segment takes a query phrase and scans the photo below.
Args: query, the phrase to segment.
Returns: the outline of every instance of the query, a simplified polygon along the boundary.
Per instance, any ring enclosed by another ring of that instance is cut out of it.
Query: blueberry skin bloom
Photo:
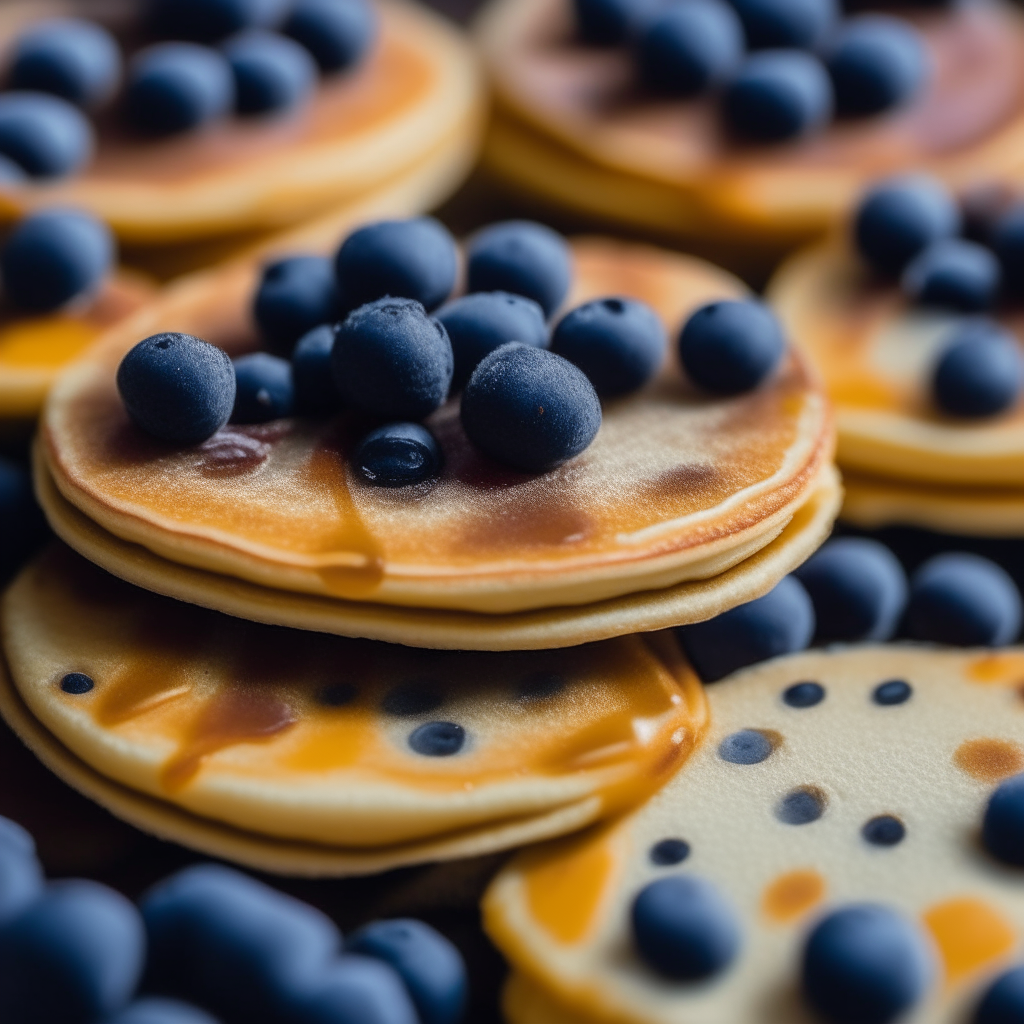
[[[510,343],[492,352],[478,365],[464,391],[461,404],[461,423],[470,442],[483,453],[496,461],[527,473],[543,473],[555,468],[584,451],[592,442],[600,427],[602,415],[599,398],[585,375],[568,361],[548,351],[516,343]]]
[[[318,416],[330,414],[341,408],[343,402],[334,380],[331,365],[331,355],[334,344],[334,325],[322,324],[304,335],[295,346],[291,359],[295,412],[301,415]]]
[[[297,341],[315,327],[336,320],[339,306],[333,266],[328,258],[316,256],[293,256],[276,261],[265,268],[254,299],[253,314],[263,341],[275,354],[284,355],[289,354]]]
[[[726,81],[742,63],[745,50],[743,29],[735,10],[723,0],[692,0],[668,7],[649,23],[638,38],[635,57],[637,67],[644,82],[656,92],[679,97],[696,96]]]
[[[237,112],[241,114],[261,114],[291,109],[306,101],[316,87],[317,68],[308,51],[298,43],[282,35],[260,30],[249,30],[230,39],[223,47],[234,77]]]
[[[753,50],[784,48],[813,49],[820,45],[832,31],[839,18],[836,0],[733,0],[743,26],[748,46]]]
[[[77,107],[58,97],[42,93],[20,91],[0,94],[0,155],[7,157],[23,169],[28,176],[39,179],[59,178],[77,172],[91,160],[95,147],[95,137],[91,124]]]
[[[292,415],[294,403],[294,392],[290,362],[266,353],[253,353],[233,361],[236,384],[236,395],[230,422],[245,424],[262,423]]]
[[[1024,866],[1024,775],[1016,775],[1000,784],[989,798],[982,824],[982,844],[989,854],[1004,863],[1016,866]]]
[[[721,972],[733,961],[740,948],[740,930],[731,907],[711,883],[692,876],[674,876],[654,881],[643,888],[634,901],[631,917],[634,940],[638,952],[646,964],[661,975],[677,981],[694,981],[710,977]]]
[[[803,954],[802,981],[805,998],[828,1024],[888,1024],[918,1003],[925,994],[934,974],[928,948],[916,928],[893,910],[876,904],[857,904],[838,909],[820,921],[810,934]]]
[[[573,4],[578,38],[584,43],[597,46],[614,46],[624,44],[638,31],[657,8],[657,0],[574,0]]]
[[[44,20],[32,26],[15,41],[6,88],[49,93],[82,107],[89,108],[104,102],[113,94],[120,80],[122,61],[118,44],[108,31],[94,22],[73,18]]]
[[[932,244],[923,250],[908,264],[901,278],[901,288],[909,298],[924,305],[943,307],[965,312],[978,312],[991,308],[999,291],[1001,282],[1001,268],[994,254],[988,248],[973,242],[956,239],[943,239]]]
[[[1011,642],[1019,635],[1022,619],[1021,595],[1011,577],[997,563],[973,554],[948,551],[929,559],[912,575],[910,597],[905,618],[905,631],[913,639],[958,646],[1002,646]]]
[[[218,51],[194,43],[169,42],[154,45],[140,52],[131,63],[125,94],[125,113],[132,127],[141,134],[160,136],[190,131],[228,114],[235,104],[234,78],[228,60]]]
[[[57,309],[75,297],[96,290],[112,268],[115,255],[115,243],[108,226],[86,213],[72,210],[51,209],[30,215],[19,223],[0,249],[0,270],[7,295],[11,301],[25,309],[37,312],[47,312]]]
[[[873,539],[848,537],[830,540],[794,572],[809,594],[814,607],[816,622],[815,641],[826,643],[837,641],[882,641],[890,639],[896,631],[908,598],[908,583],[903,567],[889,548]]]
[[[980,320],[966,323],[956,330],[935,366],[932,384],[933,395],[937,406],[950,415],[971,418],[991,417],[1007,410],[1017,402],[1024,382],[1024,359],[1015,337],[993,322]]]
[[[1024,1019],[1024,967],[1015,967],[1000,975],[987,990],[972,1020],[972,1024],[1017,1024]]]
[[[738,139],[760,143],[782,142],[806,135],[826,125],[832,116],[833,100],[831,81],[821,61],[811,54],[798,50],[768,50],[752,55],[725,89],[722,101],[722,110],[726,126]]]
[[[914,257],[932,243],[955,236],[960,231],[961,215],[948,189],[935,179],[926,175],[908,175],[887,180],[872,188],[863,199],[854,217],[853,232],[856,248],[861,256],[873,270],[885,277],[898,276]]]
[[[564,237],[546,226],[532,221],[507,221],[494,224],[478,232],[470,241],[467,251],[467,288],[468,292],[489,291],[505,291],[526,296],[537,302],[548,318],[560,306],[568,291],[572,273],[571,251]]]
[[[287,0],[148,0],[148,21],[155,35],[162,38],[210,43],[215,43],[234,33],[251,28],[273,27],[281,20],[288,6]]]
[[[302,1000],[300,1013],[289,1020],[301,1020],[302,1024],[338,1024],[343,1021],[364,1024],[421,1024],[415,1005],[398,972],[386,962],[365,956],[346,954],[335,961],[318,982],[314,996]]]
[[[422,1024],[459,1024],[463,1017],[468,995],[468,980],[465,964],[457,948],[444,936],[424,922],[412,918],[372,922],[350,936],[346,944],[347,951],[377,958],[390,964],[401,976],[418,1010]]]
[[[751,300],[743,301],[726,300],[707,304],[696,311],[684,325],[679,336],[678,349],[681,362],[688,377],[700,388],[719,395],[735,395],[753,390],[775,369],[782,357],[786,347],[782,329],[773,312],[763,303]]]
[[[364,0],[295,0],[281,30],[306,48],[312,55],[324,75],[344,71],[355,66],[366,56],[376,37],[378,29],[377,18],[371,5]]]
[[[419,217],[400,221],[384,221],[368,225],[352,233],[341,246],[335,258],[335,273],[344,309],[351,310],[384,297],[414,299],[429,311],[441,304],[453,290],[457,269],[457,249],[451,234],[434,218]]]
[[[587,303],[571,311],[560,321],[552,336],[552,350],[576,365],[585,373],[600,397],[617,397],[638,390],[654,376],[664,361],[667,345],[665,328],[657,314],[644,303],[626,298],[606,298]]]
[[[16,918],[41,896],[44,890],[43,872],[35,853],[34,844],[26,832],[27,842],[15,831],[19,827],[5,819],[0,819],[4,827],[3,834],[0,838],[0,930],[8,922]]]
[[[127,898],[107,887],[85,879],[53,882],[42,896],[0,929],[0,1017],[8,1024],[89,1024],[121,1009],[128,1002],[142,974],[145,952],[145,934],[139,913]]]
[[[373,431],[360,441],[353,455],[353,463],[358,473],[366,482],[386,487],[400,487],[420,483],[439,475],[442,463],[442,452],[432,434],[417,423],[401,423],[383,426]]]
[[[443,325],[428,316],[420,303],[414,300],[385,298],[356,309],[336,328],[332,360],[334,378],[339,391],[348,404],[369,414],[392,420],[421,420],[443,404],[448,394],[453,372],[452,348]]]
[[[795,576],[786,576],[770,591],[761,597],[732,609],[704,622],[678,627],[675,632],[695,670],[704,683],[714,682],[742,668],[770,658],[803,650],[808,646],[815,632],[815,613],[809,594]]]
[[[134,1002],[119,1013],[103,1022],[103,1024],[220,1024],[215,1018],[205,1011],[197,1007],[180,1001],[155,997],[148,997]]]
[[[129,416],[139,428],[157,438],[182,444],[196,444],[207,439],[227,423],[234,405],[236,388],[234,368],[226,352],[202,340],[186,334],[164,333],[144,339],[128,352],[117,370],[117,386]]]
[[[991,237],[991,245],[1002,265],[1004,286],[1009,298],[1018,300],[1024,292],[1024,205],[1017,205],[998,220]]]

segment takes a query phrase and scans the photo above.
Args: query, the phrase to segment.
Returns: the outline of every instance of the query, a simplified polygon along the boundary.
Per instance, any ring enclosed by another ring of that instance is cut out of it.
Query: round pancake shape
[[[0,624],[8,668],[20,699],[41,727],[78,759],[113,782],[223,826],[272,839],[369,852],[533,825],[560,814],[579,824],[629,808],[655,790],[690,753],[705,726],[704,691],[667,632],[550,652],[490,653],[439,652],[292,631],[245,622],[148,594],[110,576],[62,545],[54,545],[20,575],[4,597]]]
[[[244,232],[277,230],[309,219],[415,168],[443,142],[455,146],[466,170],[481,133],[484,108],[480,71],[468,44],[448,22],[421,5],[395,0],[379,0],[380,33],[365,61],[353,72],[323,79],[308,106],[290,116],[267,119],[234,117],[205,130],[161,140],[138,140],[110,125],[100,126],[96,157],[81,175],[55,184],[0,189],[0,215],[13,219],[29,210],[56,202],[86,208],[107,221],[121,240],[138,245],[165,244]],[[95,17],[129,33],[137,6],[126,0],[89,5],[24,0],[0,7],[0,48],[35,19],[72,13]]]
[[[768,295],[796,347],[801,349],[821,373],[836,410],[838,436],[837,457],[840,466],[867,475],[928,484],[1019,488],[1024,499],[1024,403],[1000,416],[969,422],[941,414],[932,405],[929,385],[932,368],[950,334],[964,319],[963,315],[914,307],[897,288],[874,284],[859,260],[842,242],[835,240],[798,253],[782,266],[768,288]],[[1001,323],[1024,345],[1024,320],[1017,315],[1000,317]]]
[[[382,604],[503,614],[593,602],[719,575],[770,542],[808,499],[833,453],[831,413],[818,382],[797,354],[790,353],[774,377],[757,390],[734,398],[714,399],[697,394],[671,362],[651,385],[630,397],[605,403],[603,424],[594,444],[580,457],[547,474],[531,476],[500,467],[476,453],[459,427],[457,402],[450,402],[427,421],[444,451],[445,468],[436,483],[390,491],[364,483],[348,471],[346,456],[358,439],[352,421],[292,419],[249,427],[229,426],[199,447],[175,450],[154,443],[129,423],[114,382],[118,362],[134,343],[157,330],[181,330],[205,338],[236,354],[256,345],[248,311],[258,267],[243,263],[185,282],[108,337],[65,374],[50,396],[43,432],[45,461],[62,496],[109,532],[171,561],[282,590]],[[602,295],[622,294],[648,301],[674,333],[688,312],[709,300],[744,294],[737,280],[701,261],[639,246],[585,238],[574,243],[576,278],[569,306]]]

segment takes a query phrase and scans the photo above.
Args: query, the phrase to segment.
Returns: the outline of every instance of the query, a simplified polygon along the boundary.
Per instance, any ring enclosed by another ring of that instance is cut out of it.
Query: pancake
[[[229,426],[199,447],[175,450],[153,442],[130,423],[114,384],[118,361],[140,339],[159,330],[182,330],[208,339],[236,354],[256,344],[248,310],[258,267],[242,263],[183,283],[108,337],[64,375],[51,395],[43,430],[43,459],[63,497],[109,533],[175,562],[281,590],[381,604],[503,614],[594,602],[719,575],[771,542],[813,494],[832,455],[832,418],[818,382],[795,353],[762,388],[732,399],[699,396],[671,362],[651,386],[625,399],[606,403],[602,431],[584,455],[545,475],[529,476],[496,466],[475,452],[462,432],[454,400],[427,420],[444,451],[445,468],[435,485],[386,491],[350,477],[344,456],[358,438],[351,420],[289,419],[256,426]],[[653,249],[593,239],[575,242],[576,279],[569,304],[606,294],[625,294],[650,302],[674,333],[688,312],[710,300],[744,293],[737,280],[703,262]]]
[[[427,651],[268,627],[226,617],[143,592],[104,573],[64,546],[55,544],[19,575],[4,597],[0,622],[7,662],[19,698],[46,733],[94,771],[118,784],[220,826],[269,839],[367,855],[486,834],[527,834],[545,830],[544,820],[570,820],[573,826],[623,810],[648,796],[688,755],[704,726],[704,692],[669,634],[625,638],[561,651],[499,654]],[[85,692],[61,685],[68,673],[83,673],[94,683]]]
[[[510,1024],[783,1024],[815,1021],[799,996],[799,958],[807,932],[823,915],[849,903],[882,903],[916,924],[935,958],[935,977],[921,1005],[899,1019],[910,1024],[951,1024],[967,1020],[991,979],[1018,960],[1024,931],[1024,897],[1018,871],[985,856],[977,836],[993,785],[1024,768],[1024,708],[1019,691],[1024,672],[1024,648],[982,652],[895,645],[816,651],[763,663],[707,688],[712,728],[685,767],[652,800],[621,820],[519,854],[497,877],[485,899],[485,926],[516,971],[505,1005]],[[702,983],[669,982],[645,966],[635,951],[628,909],[644,885],[670,875],[693,876],[712,882],[732,906],[742,938],[738,955],[725,969]],[[872,845],[860,830],[878,816],[896,817],[905,829],[902,842]],[[824,698],[814,706],[789,707],[781,695],[793,683],[812,680],[824,686]],[[745,760],[720,744],[743,729],[761,733],[763,748]],[[871,697],[879,682],[904,679],[913,689],[904,703],[877,704]],[[655,843],[682,838],[690,850],[673,865],[651,860]],[[780,821],[780,802],[797,791],[809,811],[801,824]]]

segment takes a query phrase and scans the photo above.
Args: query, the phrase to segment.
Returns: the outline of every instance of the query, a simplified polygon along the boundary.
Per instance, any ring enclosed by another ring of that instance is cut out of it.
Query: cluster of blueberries
[[[396,919],[369,923],[343,941],[335,924],[319,910],[235,870],[215,864],[200,864],[183,870],[157,884],[142,897],[138,907],[115,890],[88,879],[45,881],[31,836],[16,823],[0,817],[0,1018],[7,1024],[317,1024],[458,1024],[464,1016],[468,992],[466,969],[458,950],[436,930],[418,919]]]
[[[376,18],[368,0],[146,0],[143,29],[150,42],[125,62],[117,39],[101,24],[78,18],[47,19],[33,25],[15,39],[6,70],[5,90],[0,96],[0,181],[54,178],[76,172],[91,159],[96,137],[89,115],[116,103],[126,125],[143,136],[164,136],[191,130],[234,111],[244,116],[292,109],[312,95],[319,73],[332,74],[355,66],[368,50],[376,35]]]
[[[923,174],[888,179],[867,192],[856,213],[852,230],[857,251],[873,272],[885,280],[897,280],[906,296],[920,305],[966,314],[964,320],[953,329],[934,368],[931,384],[934,402],[942,412],[958,417],[975,418],[995,416],[1016,404],[1024,387],[1024,354],[1015,336],[985,314],[1001,302],[1024,294],[1024,204],[1014,206],[991,221],[972,223],[943,183]]]
[[[118,386],[130,417],[150,435],[178,444],[201,443],[228,422],[259,423],[291,415],[324,416],[348,409],[368,427],[352,456],[363,480],[387,488],[417,484],[436,476],[442,465],[441,448],[421,422],[459,390],[461,423],[470,442],[487,457],[524,473],[545,473],[579,454],[594,440],[602,420],[601,398],[612,399],[642,388],[657,372],[666,357],[666,333],[655,311],[637,300],[615,297],[594,300],[569,311],[551,330],[548,320],[566,298],[573,274],[567,240],[547,227],[528,221],[503,222],[486,227],[469,241],[466,254],[466,295],[450,301],[459,266],[456,242],[438,221],[422,217],[367,225],[348,236],[333,259],[294,255],[266,268],[254,299],[253,315],[268,350],[230,361],[220,349],[188,335],[164,334],[145,339],[127,354],[118,370]],[[767,307],[755,301],[722,301],[702,307],[684,325],[678,339],[678,355],[690,381],[713,395],[735,395],[755,388],[778,364],[786,347],[781,328]]]
[[[891,15],[868,14],[842,19],[836,0],[575,0],[578,32],[583,41],[596,45],[630,45],[640,81],[654,93],[685,99],[718,92],[723,123],[734,136],[747,142],[770,143],[796,138],[825,126],[833,116],[858,117],[877,114],[906,102],[925,85],[929,73],[928,55],[919,33],[908,21]]]

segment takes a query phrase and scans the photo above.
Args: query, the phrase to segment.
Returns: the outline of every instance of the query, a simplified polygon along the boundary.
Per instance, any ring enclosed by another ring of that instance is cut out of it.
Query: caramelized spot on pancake
[[[932,934],[942,958],[948,985],[955,983],[967,975],[1003,957],[1012,950],[1017,940],[1013,927],[998,911],[980,899],[965,897],[950,900],[931,907],[923,915],[924,923]]]
[[[110,726],[129,721],[190,693],[192,688],[190,666],[179,656],[150,654],[143,658],[133,658],[128,667],[108,686],[103,688],[94,714],[98,724]]]
[[[964,741],[953,754],[953,762],[958,768],[979,781],[988,782],[995,782],[1020,772],[1024,765],[1024,752],[1018,744],[1007,740],[986,738]]]
[[[777,923],[788,923],[801,916],[822,900],[825,892],[825,882],[821,875],[813,869],[798,869],[779,876],[765,888],[762,898],[762,913],[770,920]]]
[[[1017,652],[1002,652],[982,656],[972,661],[967,668],[967,674],[974,681],[981,683],[994,683],[1015,686],[1024,684],[1024,654]]]

